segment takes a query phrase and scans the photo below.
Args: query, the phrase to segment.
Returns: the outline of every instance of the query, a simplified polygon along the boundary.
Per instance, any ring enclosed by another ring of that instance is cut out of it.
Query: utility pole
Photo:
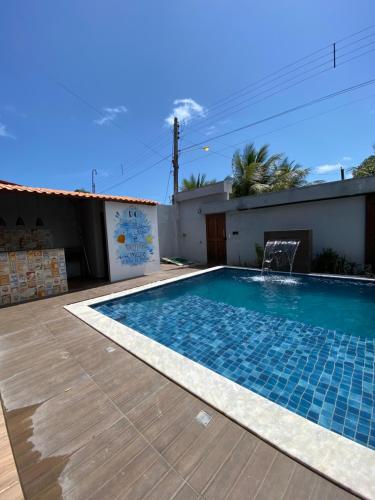
[[[341,165],[340,168],[341,180],[345,180],[345,171],[343,167]]]
[[[95,192],[96,187],[95,186],[94,175],[97,175],[97,171],[96,169],[92,169],[92,193],[96,193]]]
[[[174,185],[174,195],[178,193],[179,185],[178,175],[179,165],[179,125],[177,117],[174,117],[173,132],[173,156],[172,163],[173,167]]]

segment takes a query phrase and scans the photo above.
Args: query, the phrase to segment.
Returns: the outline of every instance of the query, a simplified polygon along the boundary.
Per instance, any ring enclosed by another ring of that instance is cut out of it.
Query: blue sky
[[[215,103],[286,65],[355,32],[375,23],[375,3],[371,0],[340,0],[305,2],[298,0],[271,0],[264,2],[209,0],[171,1],[67,0],[63,2],[13,0],[2,3],[0,19],[0,178],[30,185],[71,189],[91,186],[91,169],[97,169],[96,190],[151,198],[164,202],[171,165],[169,159],[147,168],[171,152],[171,132],[166,120],[175,109],[186,122],[182,128],[182,148],[205,140],[210,147],[209,153],[199,149],[182,153],[180,163],[180,177],[201,172],[219,180],[230,174],[232,152],[247,142],[269,143],[272,151],[285,153],[291,159],[313,170],[310,179],[338,180],[340,163],[348,169],[370,154],[375,137],[375,84],[215,141],[214,136],[335,91],[375,78],[375,27],[337,44],[338,63],[353,59],[333,69],[312,77],[314,68],[330,59],[330,47],[303,61],[306,65],[285,77],[286,70],[258,83],[239,99],[247,108],[234,114],[235,99],[214,107]],[[285,91],[283,82],[308,70],[305,81]],[[255,104],[257,93],[266,98],[275,85],[276,95]],[[354,57],[372,49],[363,57]]]

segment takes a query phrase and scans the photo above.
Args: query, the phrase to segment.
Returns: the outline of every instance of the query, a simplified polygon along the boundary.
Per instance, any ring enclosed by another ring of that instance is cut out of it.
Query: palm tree
[[[287,157],[285,157],[273,172],[271,186],[273,191],[277,191],[299,187],[306,185],[306,178],[310,171],[308,168],[304,168],[298,164],[293,161],[289,161]]]
[[[268,145],[263,145],[258,151],[253,144],[248,144],[244,149],[242,154],[237,150],[233,157],[232,164],[234,181],[233,182],[233,197],[243,196],[299,187],[305,184],[309,169],[304,168],[285,157],[281,154],[276,154],[270,155]]]
[[[189,178],[184,178],[182,182],[182,188],[181,186],[182,191],[192,190],[212,184],[216,182],[216,180],[214,180],[206,181],[206,174],[199,174],[196,178],[194,174],[191,174]]]
[[[269,155],[269,145],[263,145],[258,151],[253,143],[245,146],[242,155],[239,150],[235,152],[232,160],[233,176],[233,196],[237,197],[242,196],[270,191],[271,173],[277,164],[281,159],[281,155],[277,154]]]

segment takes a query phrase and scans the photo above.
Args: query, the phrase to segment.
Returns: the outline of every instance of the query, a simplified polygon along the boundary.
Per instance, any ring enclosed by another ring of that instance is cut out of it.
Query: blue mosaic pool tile
[[[326,329],[283,318],[252,311],[193,295],[188,295],[161,303],[156,307],[149,307],[147,301],[134,301],[130,298],[111,301],[93,307],[100,312],[144,334],[160,343],[286,408],[314,422],[363,445],[375,449],[374,389],[375,371],[375,339],[348,335],[340,331]]]

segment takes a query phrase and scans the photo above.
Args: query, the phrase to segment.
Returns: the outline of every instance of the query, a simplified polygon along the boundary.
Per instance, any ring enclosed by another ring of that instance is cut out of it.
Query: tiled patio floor
[[[191,272],[187,269],[164,269],[159,273],[136,279],[0,310],[0,389],[10,438],[25,498],[50,499],[60,498],[89,499],[145,498],[161,500],[168,499],[183,500],[199,498],[219,499],[351,499],[352,495],[291,459],[178,386],[64,310],[63,305]],[[214,416],[209,425],[204,427],[194,419],[201,409]]]

